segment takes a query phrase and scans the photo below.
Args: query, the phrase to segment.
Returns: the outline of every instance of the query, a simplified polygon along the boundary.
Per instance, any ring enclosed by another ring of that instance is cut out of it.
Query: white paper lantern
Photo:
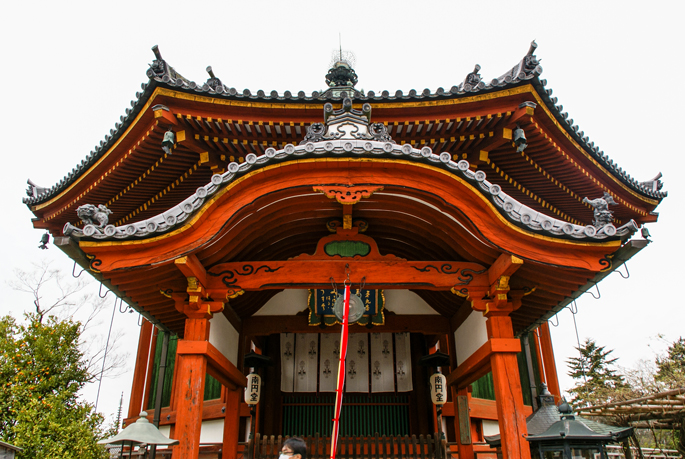
[[[246,404],[251,405],[255,405],[260,402],[261,382],[261,377],[257,374],[253,373],[247,376],[247,384],[244,395]]]
[[[442,405],[446,403],[447,397],[447,389],[446,380],[445,376],[439,373],[434,373],[430,378],[429,384],[430,388],[432,402],[436,405]]]

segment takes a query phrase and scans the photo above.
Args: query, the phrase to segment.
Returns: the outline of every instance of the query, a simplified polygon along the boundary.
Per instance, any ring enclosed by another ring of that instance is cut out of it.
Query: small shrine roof
[[[240,101],[282,102],[293,105],[342,101],[348,96],[358,103],[369,102],[397,103],[455,99],[511,88],[525,84],[531,84],[561,127],[595,160],[631,189],[643,196],[660,200],[668,194],[661,190],[660,174],[654,179],[641,182],[632,177],[595,145],[579,127],[552,95],[552,90],[547,88],[547,81],[539,78],[543,69],[534,53],[538,45],[533,42],[526,55],[517,64],[504,74],[487,82],[480,76],[480,66],[476,65],[473,71],[466,76],[464,80],[448,89],[439,88],[435,90],[425,89],[421,91],[411,90],[406,94],[400,90],[393,92],[386,90],[379,93],[372,91],[364,93],[351,86],[334,86],[325,91],[314,91],[308,94],[304,91],[290,92],[238,90],[227,86],[213,74],[211,67],[206,68],[210,77],[206,82],[198,83],[184,78],[162,58],[157,46],[153,48],[156,58],[147,72],[150,81],[142,84],[142,91],[136,93],[136,99],[131,101],[131,106],[99,144],[61,180],[49,188],[38,187],[29,182],[28,196],[22,200],[28,206],[44,203],[64,190],[73,183],[102,157],[119,140],[139,114],[157,88],[162,87],[198,95],[205,95],[217,98]]]

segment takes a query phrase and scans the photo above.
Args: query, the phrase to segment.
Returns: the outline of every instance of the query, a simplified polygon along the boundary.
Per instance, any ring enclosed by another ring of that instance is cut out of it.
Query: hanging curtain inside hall
[[[355,333],[349,335],[345,382],[345,393],[372,393],[409,392],[413,390],[410,345],[410,333]],[[336,333],[281,333],[280,338],[281,348],[281,392],[334,392],[336,387],[339,354],[340,350],[340,336]]]

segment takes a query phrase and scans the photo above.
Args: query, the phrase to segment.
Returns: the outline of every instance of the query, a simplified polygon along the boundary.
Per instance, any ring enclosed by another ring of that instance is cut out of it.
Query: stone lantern
[[[532,459],[607,459],[605,444],[619,442],[633,435],[633,427],[624,428],[607,425],[587,419],[573,416],[571,407],[565,402],[558,407],[554,404],[554,398],[543,383],[541,396],[539,396],[540,408],[526,419],[528,434],[526,438],[530,443]],[[486,442],[492,447],[497,449],[498,458],[501,458],[501,440],[499,435],[485,437]]]

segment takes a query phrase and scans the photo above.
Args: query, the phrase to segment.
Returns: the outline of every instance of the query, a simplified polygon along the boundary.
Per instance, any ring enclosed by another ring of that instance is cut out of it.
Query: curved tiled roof
[[[279,151],[269,147],[263,155],[248,154],[244,163],[231,162],[226,173],[213,175],[210,183],[197,189],[195,193],[177,205],[154,217],[135,223],[118,226],[108,225],[101,229],[92,224],[86,225],[82,230],[67,223],[63,234],[100,240],[121,240],[151,237],[180,226],[202,207],[206,201],[220,189],[252,170],[270,163],[284,161],[305,156],[326,157],[357,156],[384,156],[399,157],[440,166],[464,178],[471,183],[491,201],[503,215],[520,227],[554,237],[583,241],[597,241],[627,238],[639,229],[633,220],[618,228],[610,223],[601,227],[575,225],[531,209],[505,193],[500,186],[487,181],[485,172],[471,170],[466,160],[455,162],[449,153],[434,154],[428,146],[419,150],[408,144],[398,145],[391,141],[359,140],[342,139],[311,142],[296,146],[289,144]]]
[[[463,82],[448,89],[439,88],[433,92],[427,88],[420,92],[412,89],[406,95],[399,89],[393,94],[386,90],[376,94],[373,90],[364,94],[350,87],[349,92],[342,90],[313,91],[309,96],[303,91],[294,92],[286,91],[280,94],[276,91],[267,92],[260,90],[253,94],[248,88],[241,91],[225,86],[213,73],[210,67],[206,68],[211,77],[203,84],[185,79],[162,59],[156,47],[152,48],[157,58],[147,71],[149,81],[141,85],[142,91],[136,93],[136,99],[131,101],[131,106],[105,137],[71,172],[50,188],[40,188],[31,184],[27,193],[29,197],[23,199],[24,203],[29,206],[43,202],[65,189],[101,158],[115,143],[131,124],[157,87],[167,87],[197,94],[204,94],[228,99],[264,101],[311,102],[341,101],[348,96],[357,101],[417,101],[435,99],[449,99],[506,88],[530,82],[553,115],[575,141],[584,148],[589,155],[611,172],[632,190],[652,198],[661,199],[667,196],[667,192],[660,191],[662,184],[658,178],[645,182],[641,182],[632,177],[596,146],[563,110],[556,97],[552,97],[552,90],[546,88],[547,81],[539,78],[543,70],[534,54],[537,45],[533,42],[528,52],[520,62],[506,73],[486,83],[479,74],[480,66],[476,66],[473,72],[469,73]]]

